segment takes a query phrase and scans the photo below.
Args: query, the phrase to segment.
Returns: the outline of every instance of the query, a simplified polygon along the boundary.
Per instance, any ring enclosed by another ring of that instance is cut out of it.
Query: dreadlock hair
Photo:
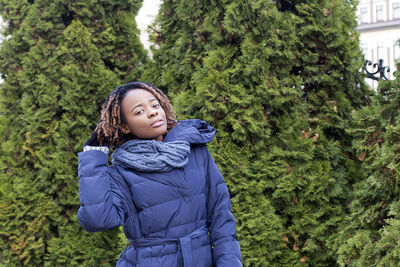
[[[167,131],[170,131],[177,123],[176,116],[168,97],[159,89],[146,82],[131,82],[121,86],[119,86],[114,89],[107,98],[102,108],[100,120],[95,130],[97,133],[100,145],[107,145],[114,148],[123,143],[129,139],[122,131],[122,125],[124,121],[121,111],[121,103],[127,92],[134,89],[143,89],[148,91],[153,94],[160,104],[166,114],[167,122]]]

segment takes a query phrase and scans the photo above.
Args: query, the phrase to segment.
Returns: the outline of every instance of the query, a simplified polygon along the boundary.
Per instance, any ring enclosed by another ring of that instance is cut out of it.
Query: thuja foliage
[[[3,34],[9,37],[2,44],[0,50],[0,72],[4,81],[0,88],[0,266],[113,266],[121,250],[118,230],[97,234],[86,234],[77,221],[76,214],[79,205],[77,167],[77,152],[81,151],[83,143],[91,134],[99,118],[99,111],[106,96],[117,84],[137,78],[142,72],[146,56],[137,36],[138,31],[134,18],[142,1],[68,1],[64,0],[50,1],[38,0],[22,1],[0,0],[1,16],[7,24]]]
[[[163,2],[158,18],[152,29],[153,47],[153,60],[144,75],[147,79],[169,91],[181,119],[194,117],[204,119],[217,128],[217,136],[210,148],[228,184],[245,266],[335,266],[336,256],[333,244],[339,225],[346,216],[346,206],[351,196],[351,185],[362,178],[357,170],[352,151],[352,136],[344,131],[353,119],[350,112],[364,105],[368,93],[359,70],[363,64],[355,28],[354,1],[269,1],[265,0],[243,1],[176,0]]]
[[[339,246],[339,262],[341,266],[397,266],[400,261],[400,227],[400,176],[399,172],[400,156],[400,117],[399,113],[400,103],[400,83],[399,74],[395,72],[396,79],[392,81],[381,81],[377,90],[377,94],[373,97],[370,105],[354,113],[354,124],[348,132],[355,136],[354,146],[357,151],[358,160],[362,163],[362,168],[365,178],[354,185],[355,197],[351,204],[351,214],[346,221],[340,233],[341,238],[337,240]]]

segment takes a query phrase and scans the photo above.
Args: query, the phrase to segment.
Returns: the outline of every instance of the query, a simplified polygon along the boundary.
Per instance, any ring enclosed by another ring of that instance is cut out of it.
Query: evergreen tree
[[[124,244],[120,241],[118,228],[104,233],[90,234],[85,232],[76,219],[76,213],[79,206],[77,168],[77,154],[97,123],[101,106],[108,93],[117,85],[139,77],[146,60],[146,54],[137,36],[138,32],[134,18],[142,1],[68,1],[62,0],[54,1],[36,0],[22,1],[0,0],[1,15],[7,24],[4,34],[11,37],[3,42],[0,51],[0,72],[4,81],[0,88],[0,208],[0,265],[9,266],[25,265],[34,266],[113,266]]]
[[[354,146],[357,151],[358,159],[362,164],[362,170],[365,177],[354,186],[355,197],[351,204],[351,214],[344,225],[337,241],[339,245],[339,262],[341,266],[397,266],[400,261],[399,251],[400,223],[400,191],[399,187],[400,181],[399,167],[400,159],[400,117],[399,113],[400,103],[400,86],[399,73],[395,72],[396,81],[380,81],[376,95],[372,99],[371,104],[354,114],[354,124],[348,133],[355,135]]]
[[[333,266],[337,260],[332,246],[338,226],[345,216],[351,185],[360,178],[352,159],[351,136],[344,131],[352,119],[351,111],[363,105],[367,92],[360,69],[362,65],[362,58],[357,39],[353,1],[267,1],[263,0],[247,1],[200,1],[178,0],[163,2],[157,22],[153,26],[153,65],[146,69],[144,77],[168,91],[181,118],[195,117],[204,119],[217,128],[216,140],[209,147],[226,180],[231,194],[233,209],[238,225],[237,229],[245,266]]]

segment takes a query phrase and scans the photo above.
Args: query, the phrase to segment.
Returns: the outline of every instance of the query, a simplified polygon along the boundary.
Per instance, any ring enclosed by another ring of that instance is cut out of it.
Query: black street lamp
[[[372,62],[370,60],[366,60],[364,63],[364,70],[367,74],[367,77],[374,80],[378,81],[383,79],[388,80],[388,79],[385,75],[385,69],[386,71],[386,72],[390,72],[390,67],[386,66],[383,66],[383,59],[379,59],[379,63],[375,63],[373,64],[373,68],[377,68],[377,70],[376,71],[372,73],[367,70],[367,64],[368,66],[372,65]],[[379,72],[379,77],[375,76],[375,74],[378,74]]]

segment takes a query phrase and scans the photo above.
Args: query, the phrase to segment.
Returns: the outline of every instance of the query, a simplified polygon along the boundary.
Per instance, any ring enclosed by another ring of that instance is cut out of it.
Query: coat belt
[[[149,238],[130,240],[130,244],[136,248],[142,248],[144,247],[155,246],[173,244],[177,244],[180,249],[182,254],[183,264],[184,267],[192,267],[192,245],[191,243],[192,239],[202,237],[200,236],[208,235],[208,228],[204,225],[191,233],[187,235],[180,238]]]

